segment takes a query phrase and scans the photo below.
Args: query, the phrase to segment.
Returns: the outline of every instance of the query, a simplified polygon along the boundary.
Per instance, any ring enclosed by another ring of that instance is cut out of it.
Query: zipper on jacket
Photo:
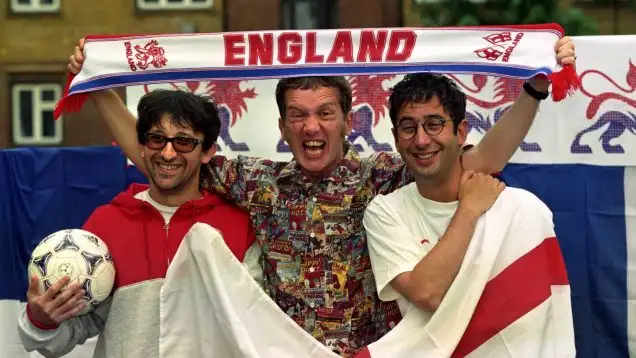
[[[166,236],[165,239],[165,256],[167,264],[166,270],[168,268],[170,264],[169,249],[169,225],[168,223],[164,225],[164,227]]]

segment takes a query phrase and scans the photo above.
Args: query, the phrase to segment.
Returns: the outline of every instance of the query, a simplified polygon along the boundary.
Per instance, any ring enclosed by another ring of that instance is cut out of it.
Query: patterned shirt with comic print
[[[204,186],[225,196],[249,211],[263,255],[261,262],[264,268],[264,288],[284,312],[319,341],[341,356],[350,357],[385,334],[400,321],[401,315],[395,302],[381,302],[377,295],[362,222],[365,208],[375,195],[388,193],[412,181],[398,153],[376,153],[362,160],[350,143],[345,143],[346,154],[339,167],[320,182],[312,182],[302,174],[297,162],[280,162],[242,156],[232,160],[218,156],[202,172]]]

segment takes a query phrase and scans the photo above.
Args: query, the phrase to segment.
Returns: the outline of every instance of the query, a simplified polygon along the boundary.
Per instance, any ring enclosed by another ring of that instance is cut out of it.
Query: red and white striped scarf
[[[89,92],[107,88],[156,83],[234,79],[261,79],[297,76],[397,74],[428,72],[501,76],[527,79],[539,75],[546,75],[552,82],[552,100],[560,101],[578,87],[578,78],[573,66],[558,66],[553,46],[564,34],[563,28],[556,24],[485,27],[407,28],[350,29],[338,30],[270,31],[221,33],[87,36],[84,48],[85,60],[81,72],[76,75],[69,74],[65,92],[55,111],[55,119],[67,111],[76,111],[81,108]]]

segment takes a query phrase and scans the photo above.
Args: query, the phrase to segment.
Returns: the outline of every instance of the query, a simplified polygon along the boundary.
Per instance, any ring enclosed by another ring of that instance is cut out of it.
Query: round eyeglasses
[[[418,122],[414,120],[409,119],[401,121],[396,130],[398,137],[405,140],[409,140],[415,137],[416,133],[417,135],[418,127],[421,125],[426,133],[430,136],[435,136],[442,132],[445,124],[448,120],[441,118],[431,118],[423,122]]]
[[[145,141],[144,145],[150,149],[157,150],[162,150],[168,143],[172,143],[172,146],[175,151],[181,153],[189,153],[193,151],[200,143],[203,143],[203,140],[182,136],[178,137],[174,137],[170,138],[159,134],[153,133],[145,133]]]

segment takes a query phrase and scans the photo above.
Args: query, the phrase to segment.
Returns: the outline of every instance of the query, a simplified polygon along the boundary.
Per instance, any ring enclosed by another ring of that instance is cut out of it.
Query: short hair
[[[445,111],[450,116],[454,126],[454,132],[456,135],[459,123],[466,117],[466,96],[452,79],[441,74],[431,73],[417,73],[415,74],[408,74],[392,88],[392,92],[389,98],[389,113],[393,126],[397,127],[397,117],[400,110],[406,105],[412,103],[423,103],[437,97]]]
[[[307,76],[303,77],[296,77],[284,78],[278,81],[275,93],[279,113],[281,118],[285,120],[286,100],[286,92],[293,89],[310,90],[314,90],[321,87],[334,88],[339,89],[339,100],[342,111],[346,115],[351,111],[352,105],[352,89],[348,80],[342,76]]]
[[[159,125],[162,117],[167,114],[171,116],[171,123],[182,128],[186,128],[190,127],[194,132],[198,132],[204,134],[202,149],[207,152],[216,141],[220,132],[221,124],[217,105],[209,98],[203,96],[180,90],[172,90],[158,89],[146,94],[139,100],[137,108],[138,113],[137,130],[138,141],[141,145],[145,143],[145,135],[151,129],[153,125]]]

